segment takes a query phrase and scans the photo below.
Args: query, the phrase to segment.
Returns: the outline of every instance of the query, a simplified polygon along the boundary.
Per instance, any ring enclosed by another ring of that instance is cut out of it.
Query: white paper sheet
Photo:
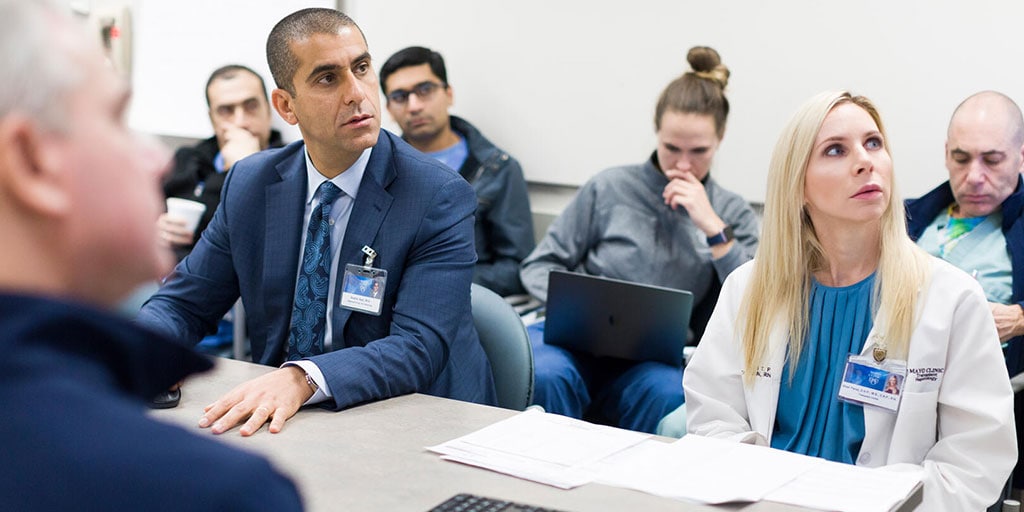
[[[600,461],[599,482],[615,486],[630,488],[661,496],[711,504],[760,501],[769,493],[797,478],[812,467],[818,460],[775,450],[747,450],[753,446],[696,436],[685,436],[677,442],[669,444],[653,440]]]
[[[648,439],[649,435],[595,424],[534,410],[529,410],[459,438],[427,449],[443,455],[446,459],[464,463],[563,488],[571,488],[593,481],[594,475],[589,465]]]
[[[530,410],[454,440],[428,448],[447,459],[566,489],[592,482],[632,489],[669,498],[711,504],[765,500],[839,512],[883,512],[891,510],[912,493],[919,480],[916,475],[837,463],[760,446],[689,435],[673,443],[664,443],[644,434],[585,422],[556,415]]]
[[[818,509],[845,512],[869,512],[888,511],[907,497],[920,480],[915,474],[890,471],[881,468],[873,469],[831,462],[822,460],[818,466],[793,481],[766,495],[764,499]]]

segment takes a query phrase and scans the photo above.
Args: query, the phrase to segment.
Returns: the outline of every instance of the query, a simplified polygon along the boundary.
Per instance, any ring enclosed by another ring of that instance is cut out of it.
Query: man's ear
[[[59,216],[67,213],[71,205],[65,173],[70,170],[63,168],[59,137],[43,130],[31,119],[23,115],[13,114],[0,120],[0,184],[10,201],[19,203],[29,210],[48,216]]]
[[[453,88],[450,84],[446,86],[446,88],[445,92],[448,99],[448,106],[451,107],[454,105],[454,92]]]
[[[276,88],[271,92],[271,100],[274,108],[285,122],[291,125],[296,125],[298,121],[293,109],[292,100],[292,95],[284,89]]]

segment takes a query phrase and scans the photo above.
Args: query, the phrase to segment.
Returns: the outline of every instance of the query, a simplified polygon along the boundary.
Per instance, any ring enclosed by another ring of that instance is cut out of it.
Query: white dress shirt
[[[307,193],[300,246],[304,248],[310,217],[313,211],[320,203],[319,186],[326,181],[330,181],[342,191],[332,206],[329,216],[329,223],[332,227],[330,241],[332,255],[324,337],[324,353],[333,350],[331,319],[335,305],[333,300],[339,269],[340,251],[356,196],[365,172],[372,148],[367,148],[357,160],[347,169],[334,178],[329,180],[316,169],[307,152],[304,148],[307,177]],[[318,390],[306,401],[304,405],[322,402],[334,396],[317,364],[307,359],[283,363],[282,367],[291,365],[300,366],[317,384]],[[297,280],[301,267],[303,254],[300,254],[296,275]]]

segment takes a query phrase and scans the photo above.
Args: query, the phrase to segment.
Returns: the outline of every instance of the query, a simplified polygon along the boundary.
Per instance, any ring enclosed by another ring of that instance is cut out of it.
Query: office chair
[[[472,317],[482,345],[490,363],[497,394],[498,406],[515,410],[525,410],[532,402],[534,382],[534,370],[532,349],[526,329],[517,313],[504,299],[489,289],[473,283],[471,289]]]

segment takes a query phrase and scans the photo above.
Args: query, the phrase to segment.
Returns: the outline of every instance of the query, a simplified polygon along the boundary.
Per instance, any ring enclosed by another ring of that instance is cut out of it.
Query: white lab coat
[[[980,511],[995,502],[1015,463],[1017,451],[1013,412],[1013,397],[992,316],[980,285],[967,274],[935,258],[930,281],[918,306],[923,311],[910,341],[907,376],[897,414],[865,407],[865,435],[856,465],[917,472],[925,485],[920,511]],[[688,433],[763,445],[770,444],[778,401],[787,335],[783,326],[771,334],[769,362],[761,368],[751,388],[743,385],[743,357],[734,323],[755,262],[749,262],[728,276],[706,332],[684,372],[683,382],[687,407]],[[881,312],[876,319],[872,333],[881,331],[885,321]],[[873,343],[870,335],[861,354],[871,354]]]

